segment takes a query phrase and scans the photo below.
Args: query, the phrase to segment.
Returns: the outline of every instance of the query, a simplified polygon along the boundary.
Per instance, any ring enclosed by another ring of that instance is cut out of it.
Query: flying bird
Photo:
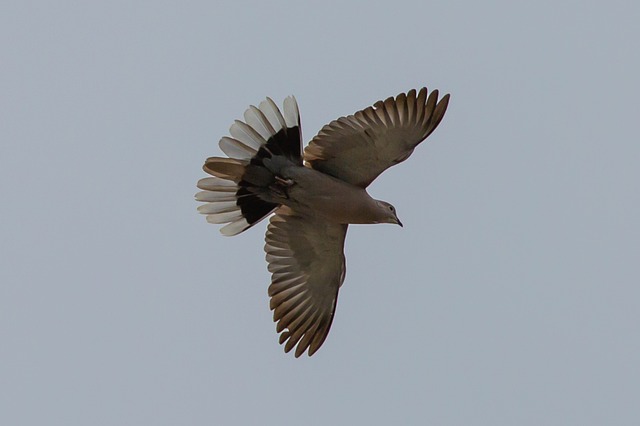
[[[237,120],[230,126],[230,137],[222,137],[218,145],[229,158],[211,157],[204,162],[203,170],[211,176],[198,180],[196,200],[206,203],[197,208],[211,224],[227,224],[219,230],[224,236],[238,235],[270,215],[264,246],[269,271],[272,275],[268,292],[280,343],[288,353],[295,347],[295,356],[299,358],[306,350],[311,357],[322,345],[328,334],[334,317],[339,289],[345,278],[345,258],[343,250],[348,225],[386,223],[402,225],[393,206],[387,202],[374,199],[365,191],[369,184],[386,169],[407,159],[418,144],[433,132],[444,116],[449,100],[449,93],[438,101],[439,91],[423,88],[388,98],[351,115],[339,118],[324,126],[303,151],[299,110],[294,96],[284,99],[282,112],[270,98],[245,110],[244,121]]]

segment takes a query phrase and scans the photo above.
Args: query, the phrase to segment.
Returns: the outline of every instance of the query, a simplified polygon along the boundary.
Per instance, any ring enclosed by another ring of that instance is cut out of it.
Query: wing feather
[[[269,287],[270,307],[273,311],[277,331],[280,335],[280,343],[285,345],[286,353],[296,348],[294,353],[297,358],[307,351],[310,355],[317,351],[326,338],[335,312],[338,290],[344,279],[345,263],[343,249],[347,226],[340,224],[332,224],[316,219],[299,217],[285,207],[279,209],[271,219],[267,230],[265,249],[270,272],[272,272],[272,282]]]
[[[426,138],[438,125],[445,113],[449,99],[448,93],[438,101],[439,92],[435,90],[428,95],[427,88],[423,88],[416,94],[415,90],[377,102],[372,106],[346,117],[342,117],[324,126],[305,149],[304,159],[312,168],[358,186],[366,187],[381,173],[388,168],[408,158],[416,146]]]

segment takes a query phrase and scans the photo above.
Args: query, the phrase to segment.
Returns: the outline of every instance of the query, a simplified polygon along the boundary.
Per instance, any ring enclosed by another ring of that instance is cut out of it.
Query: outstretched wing
[[[309,356],[313,355],[320,347],[326,339],[334,316],[339,288],[345,278],[345,262],[343,247],[348,225],[328,223],[320,220],[297,216],[288,207],[281,207],[270,220],[266,235],[265,252],[272,278],[268,291],[270,298],[270,307],[274,312],[274,319],[281,344],[285,343],[285,353],[296,347],[295,356],[299,357],[308,349]]]
[[[414,90],[387,99],[347,117],[342,117],[324,126],[308,145],[304,153],[304,159],[313,168],[347,182],[365,188],[381,173],[388,168],[403,161],[409,157],[416,146],[434,131],[444,116],[449,100],[448,93],[438,103],[438,90],[433,90],[427,98],[427,88],[422,88],[418,93]]]

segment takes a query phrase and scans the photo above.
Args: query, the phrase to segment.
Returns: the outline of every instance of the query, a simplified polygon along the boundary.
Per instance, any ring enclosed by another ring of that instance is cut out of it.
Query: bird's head
[[[397,215],[395,207],[389,203],[384,201],[377,200],[376,202],[378,207],[379,218],[378,223],[388,223],[397,224],[403,226]]]

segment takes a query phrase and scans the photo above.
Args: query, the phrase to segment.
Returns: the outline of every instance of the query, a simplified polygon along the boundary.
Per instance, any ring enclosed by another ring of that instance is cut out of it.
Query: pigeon
[[[387,98],[349,116],[339,118],[324,126],[303,151],[299,109],[295,98],[291,95],[284,100],[282,112],[271,98],[267,98],[256,107],[251,105],[244,113],[244,121],[238,119],[230,126],[230,136],[221,137],[219,148],[228,156],[207,158],[202,169],[210,176],[198,180],[196,200],[204,203],[197,208],[211,224],[225,224],[219,231],[226,236],[237,235],[269,216],[264,248],[271,278],[268,293],[279,340],[287,353],[294,349],[296,358],[307,352],[310,357],[322,346],[329,332],[335,313],[339,289],[345,278],[344,242],[349,225],[386,223],[402,225],[393,204],[372,198],[366,190],[369,184],[386,169],[407,159],[418,145],[432,133],[443,119],[450,97],[449,93],[439,99],[439,91],[422,88]]]

